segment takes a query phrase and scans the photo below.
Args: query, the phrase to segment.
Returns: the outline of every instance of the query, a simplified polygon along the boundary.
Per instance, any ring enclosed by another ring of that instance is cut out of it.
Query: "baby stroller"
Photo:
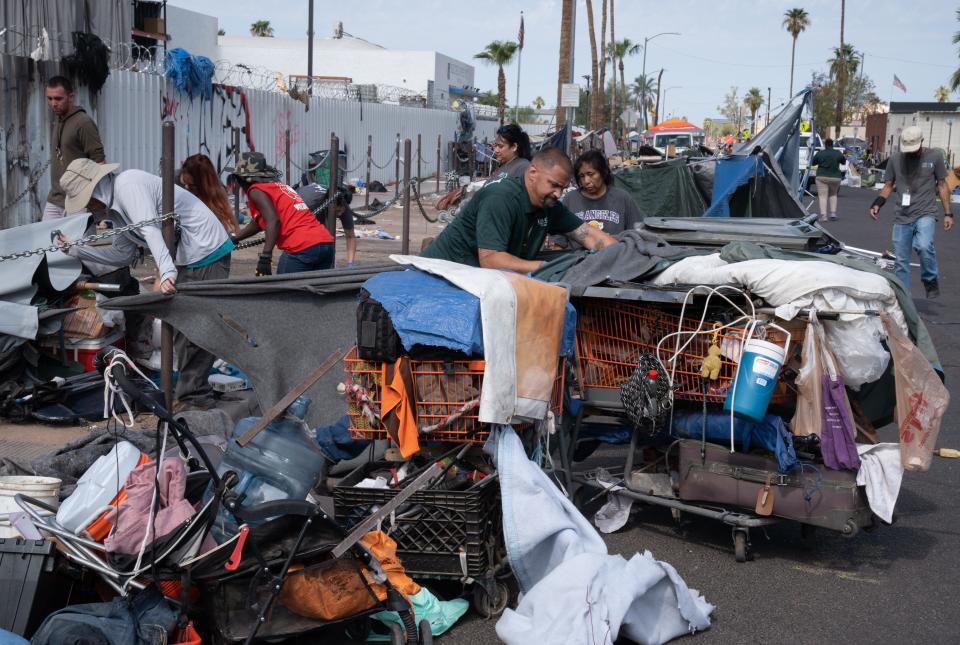
[[[109,355],[104,373],[112,389],[126,402],[135,401],[157,416],[157,454],[163,455],[167,436],[172,436],[184,458],[191,453],[197,457],[187,459],[188,474],[184,496],[196,512],[171,531],[143,545],[136,556],[108,552],[104,544],[79,531],[70,531],[56,521],[57,509],[29,496],[17,495],[16,500],[43,535],[55,538],[63,556],[84,569],[95,573],[120,596],[129,597],[154,584],[180,609],[181,627],[192,617],[214,643],[252,642],[256,639],[283,639],[340,624],[353,639],[366,640],[373,614],[387,610],[399,613],[404,627],[391,626],[391,642],[398,645],[433,643],[428,620],[417,627],[409,603],[391,581],[377,556],[361,542],[370,522],[348,534],[316,504],[295,500],[278,500],[243,508],[232,490],[239,478],[232,470],[219,476],[205,450],[184,422],[178,420],[130,376],[134,368],[125,355],[117,351]],[[365,589],[370,595],[362,610],[331,620],[307,618],[276,602],[290,576],[333,564],[346,565],[347,576],[355,572],[354,589]],[[209,537],[222,505],[240,528],[215,547]],[[160,477],[155,477],[153,508],[148,521],[152,525],[160,496]]]

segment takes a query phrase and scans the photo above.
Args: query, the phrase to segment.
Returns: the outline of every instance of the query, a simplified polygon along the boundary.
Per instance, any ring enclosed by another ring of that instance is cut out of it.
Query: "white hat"
[[[900,148],[902,152],[907,153],[915,152],[920,149],[923,138],[921,128],[917,126],[911,126],[904,129],[900,136]]]
[[[60,183],[66,195],[65,202],[65,213],[70,214],[80,212],[86,208],[92,197],[94,189],[101,179],[119,169],[119,164],[101,164],[85,157],[71,162],[61,176]]]

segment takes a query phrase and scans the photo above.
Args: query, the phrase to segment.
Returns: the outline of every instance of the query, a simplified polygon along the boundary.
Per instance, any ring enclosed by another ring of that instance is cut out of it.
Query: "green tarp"
[[[624,168],[615,175],[615,185],[629,192],[646,217],[701,217],[708,206],[697,188],[687,159],[681,158],[664,162]]]

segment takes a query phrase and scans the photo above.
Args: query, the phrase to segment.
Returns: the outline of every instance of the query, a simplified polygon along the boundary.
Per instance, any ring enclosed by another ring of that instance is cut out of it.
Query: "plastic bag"
[[[823,323],[826,340],[836,360],[839,372],[848,388],[858,392],[863,384],[875,382],[884,375],[889,363],[890,357],[881,343],[882,327],[877,318],[862,316],[851,320],[842,320]]]
[[[820,348],[816,330],[817,321],[815,317],[808,323],[801,356],[801,366],[795,381],[798,394],[796,412],[790,424],[792,433],[798,436],[821,435],[821,394],[822,372]]]
[[[854,440],[856,430],[843,379],[839,372],[836,361],[827,343],[822,325],[816,325],[823,373],[821,377],[821,452],[825,466],[835,470],[845,470],[859,471],[860,461]]]
[[[880,315],[888,337],[887,343],[893,358],[896,389],[896,415],[900,438],[901,462],[906,470],[925,471],[929,469],[942,418],[949,404],[949,393],[928,361],[918,349],[884,313]]]

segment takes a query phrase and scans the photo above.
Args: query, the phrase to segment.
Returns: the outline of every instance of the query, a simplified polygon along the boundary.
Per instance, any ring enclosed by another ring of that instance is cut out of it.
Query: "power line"
[[[725,61],[699,56],[682,51],[673,49],[659,45],[658,49],[666,50],[674,54],[706,62],[737,67],[760,68],[789,68],[790,64],[759,64],[737,63]],[[825,64],[822,62],[810,63],[798,62],[794,66],[817,66]]]
[[[865,54],[874,58],[910,64],[927,66],[938,67],[949,69],[953,69],[957,66],[934,63],[909,60],[878,55],[874,53],[861,50]]]

